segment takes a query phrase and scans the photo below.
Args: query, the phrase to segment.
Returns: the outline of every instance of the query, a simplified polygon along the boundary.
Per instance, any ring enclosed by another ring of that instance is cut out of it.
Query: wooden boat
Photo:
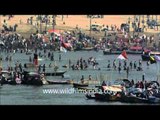
[[[96,92],[96,89],[94,88],[82,87],[77,87],[77,89],[81,91],[81,90],[87,92]]]
[[[34,68],[36,66],[32,63],[25,63],[24,66],[26,68]]]
[[[158,103],[159,105],[160,101],[160,98],[154,96],[150,96],[148,99],[148,102],[151,103],[157,104]]]
[[[85,48],[79,48],[73,49],[76,51],[89,51],[94,50],[94,47],[87,47]]]
[[[120,101],[121,97],[122,96],[113,95],[106,93],[108,94],[104,93],[95,93],[95,98],[96,100],[105,101]]]
[[[103,94],[105,93],[99,94],[101,93],[95,93],[94,96],[95,94],[95,98],[96,100],[105,101],[109,101],[109,94]]]
[[[83,83],[85,84],[79,83],[73,83],[73,87],[77,88],[80,87],[88,87],[90,85]]]
[[[143,48],[139,46],[133,46],[131,47],[127,50],[126,51],[127,54],[142,54],[143,52]]]
[[[27,72],[25,70],[23,74],[24,76],[22,80],[22,83],[20,84],[33,85],[40,86],[44,84],[40,77],[40,74],[33,72]]]
[[[32,51],[31,50],[27,50],[26,53],[26,55],[31,55],[32,53]]]
[[[123,52],[121,50],[117,50],[105,49],[103,52],[104,55],[108,55],[117,54],[121,54]]]
[[[141,57],[143,61],[149,61],[150,57],[149,55],[143,54],[142,53]]]
[[[121,96],[123,95],[122,91],[119,87],[115,86],[101,86],[102,87],[100,88],[99,88],[100,86],[96,86],[98,87],[98,89],[101,89],[102,90],[102,93],[95,93],[94,95],[88,94],[85,96],[89,99],[93,99],[103,101],[120,101],[121,100]]]
[[[155,55],[160,56],[160,52],[156,52],[152,51],[150,52],[148,52],[141,55],[143,61],[149,61],[151,55],[152,56],[154,57]]]
[[[2,75],[4,75],[4,76],[7,80],[12,79],[11,76],[11,72],[7,71],[1,71]]]
[[[129,54],[142,54],[144,52],[141,50],[126,50],[126,53]]]
[[[46,81],[50,84],[71,84],[71,81],[70,80],[62,81],[54,81],[48,80]]]
[[[134,103],[149,103],[149,100],[146,98],[139,97],[131,96],[123,96],[121,100],[121,102]]]
[[[96,99],[94,95],[88,94],[84,95],[89,99]]]
[[[59,71],[55,72],[47,72],[46,71],[45,76],[61,76],[67,71]]]
[[[123,53],[121,52],[123,51],[108,51],[104,50],[103,53],[105,55],[119,54]],[[126,50],[126,53],[129,54],[142,54],[144,52],[142,51],[138,51],[130,50]]]
[[[84,82],[85,84],[94,85],[100,84],[100,81],[96,80],[94,80],[84,79]]]
[[[31,52],[26,52],[26,55],[31,55],[33,53]]]
[[[160,52],[156,51],[151,51],[150,54],[152,56],[156,55],[159,56],[160,56]]]

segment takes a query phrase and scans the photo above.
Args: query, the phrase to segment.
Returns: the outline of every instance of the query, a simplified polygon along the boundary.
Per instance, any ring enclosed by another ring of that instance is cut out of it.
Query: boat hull
[[[90,85],[86,84],[74,83],[73,82],[73,86],[74,88],[83,87],[88,87]]]
[[[61,76],[67,71],[64,71],[60,72],[47,72],[46,71],[45,76]]]

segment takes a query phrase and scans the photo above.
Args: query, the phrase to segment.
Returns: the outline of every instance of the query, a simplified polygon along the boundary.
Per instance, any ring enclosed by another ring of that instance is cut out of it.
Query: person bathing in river
[[[112,67],[110,65],[110,60],[108,60],[108,63],[107,68],[108,68]]]
[[[115,71],[116,69],[116,60],[113,61],[113,67]]]
[[[137,69],[137,64],[135,60],[134,63],[134,69]]]
[[[52,66],[51,62],[49,65],[49,68],[53,67]]]

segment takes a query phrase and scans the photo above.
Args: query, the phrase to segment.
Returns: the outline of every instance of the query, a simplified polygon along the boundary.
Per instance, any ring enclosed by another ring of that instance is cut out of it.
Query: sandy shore
[[[89,29],[90,23],[90,19],[85,16],[87,15],[64,15],[62,21],[62,15],[58,15],[56,18],[56,23],[58,24],[54,27],[59,28],[75,28],[77,24],[80,28],[88,31]],[[14,25],[16,22],[18,25],[17,32],[24,33],[33,33],[31,32],[35,31],[35,27],[32,26],[27,24],[27,19],[31,17],[32,16],[34,21],[36,21],[36,16],[34,15],[14,15],[14,17],[10,19],[12,20],[7,20],[8,18],[7,16],[5,17],[1,15],[0,22],[0,29],[2,29],[2,24],[4,19],[6,19],[9,26],[10,25]],[[104,18],[95,18],[91,19],[91,23],[93,24],[96,23],[102,25],[117,25],[115,26],[120,27],[121,23],[125,23],[127,22],[129,17],[131,18],[131,22],[134,18],[134,15],[104,15]],[[150,32],[154,34],[157,33],[159,33],[160,31],[157,31],[152,29],[148,29],[147,32]],[[51,26],[47,28],[52,28],[52,25],[49,25]],[[20,25],[20,21],[21,19],[21,23]],[[157,17],[160,18],[160,16]],[[65,23],[65,24],[62,23],[66,22]]]

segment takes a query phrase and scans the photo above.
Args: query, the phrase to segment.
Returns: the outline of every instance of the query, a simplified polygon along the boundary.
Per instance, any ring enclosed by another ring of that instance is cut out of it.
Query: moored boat
[[[90,85],[88,84],[82,83],[84,84],[80,83],[73,83],[73,87],[77,88],[78,87],[88,87]]]
[[[46,81],[50,84],[71,84],[73,82],[71,80],[59,81],[54,81],[48,80]]]
[[[41,78],[40,74],[33,72],[24,72],[23,74],[24,76],[22,80],[22,83],[20,84],[33,85],[40,86],[44,84]]]
[[[148,99],[146,98],[139,97],[135,96],[130,96],[126,95],[122,97],[121,102],[132,103],[149,103]]]
[[[146,52],[141,55],[143,61],[149,61],[150,60],[150,56],[153,56],[154,58],[155,55],[160,56],[160,52],[154,51],[150,51],[152,52]]]
[[[122,51],[120,50],[115,50],[109,49],[105,49],[104,51],[103,49],[103,54],[106,55],[119,54],[121,54]]]
[[[36,66],[32,63],[25,63],[24,66],[24,68],[34,68]]]
[[[141,56],[143,61],[149,61],[150,57],[149,55],[143,54]]]
[[[55,72],[47,72],[46,71],[45,76],[63,76],[63,74],[67,71],[57,71]]]

